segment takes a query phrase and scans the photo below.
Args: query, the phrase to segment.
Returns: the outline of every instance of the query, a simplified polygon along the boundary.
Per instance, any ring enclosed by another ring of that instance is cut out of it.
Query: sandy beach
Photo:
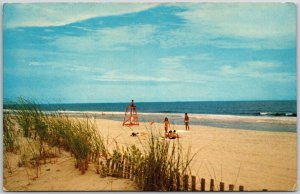
[[[75,161],[73,157],[70,156],[70,153],[63,152],[58,158],[53,159],[48,163],[41,166],[39,173],[39,177],[36,178],[34,170],[27,169],[23,167],[19,168],[18,169],[17,162],[18,157],[12,154],[8,154],[7,158],[10,160],[10,163],[13,173],[9,173],[8,168],[4,168],[4,177],[3,190],[6,191],[136,191],[137,189],[134,183],[127,179],[121,179],[110,177],[100,178],[99,174],[95,174],[95,169],[91,166],[83,176],[74,166]]]
[[[245,190],[258,191],[264,189],[275,191],[286,190],[292,191],[296,189],[297,175],[297,133],[279,132],[255,131],[236,129],[221,128],[192,125],[190,131],[186,132],[184,125],[171,125],[171,129],[176,129],[181,138],[180,141],[186,149],[190,146],[193,153],[197,153],[192,163],[192,174],[196,175],[199,183],[202,177],[208,180],[213,179],[224,182],[226,184],[244,185]],[[139,138],[146,140],[151,133],[151,131],[158,136],[163,132],[163,125],[159,123],[140,123],[140,126],[126,127],[122,127],[122,122],[97,119],[96,122],[103,135],[112,138],[109,142],[113,139],[121,145],[140,144]],[[133,132],[138,132],[144,134],[137,138],[129,136]],[[207,190],[209,185],[207,184]]]
[[[200,179],[204,178],[208,181],[213,178],[217,182],[225,182],[225,189],[231,184],[244,186],[245,190],[252,191],[260,191],[265,188],[271,191],[279,191],[284,190],[293,191],[296,189],[297,173],[297,134],[286,132],[274,132],[256,131],[237,129],[220,128],[197,125],[190,125],[190,131],[185,131],[184,125],[171,125],[171,129],[176,129],[180,137],[179,140],[186,151],[191,147],[191,153],[197,153],[191,164],[191,174],[197,176],[197,187],[200,187]],[[16,162],[9,162],[15,169],[13,173],[9,173],[7,168],[4,169],[4,188],[7,190],[48,191],[46,190],[101,191],[120,190],[124,191],[137,190],[135,184],[129,180],[125,179],[118,179],[111,177],[102,178],[97,175],[93,167],[88,170],[86,174],[81,175],[79,171],[74,168],[74,160],[69,153],[63,153],[53,162],[41,166],[41,175],[34,180],[28,181],[28,172],[21,168],[17,168]],[[163,125],[159,123],[145,123],[141,122],[139,126],[134,126],[130,127],[122,126],[122,122],[102,119],[96,119],[94,120],[98,130],[107,142],[107,146],[113,148],[117,143],[120,147],[134,144],[140,146],[146,142],[152,133],[163,141],[178,141],[176,140],[164,140],[161,138],[163,130]],[[133,137],[130,136],[132,132],[139,132],[139,137]],[[15,157],[14,154],[6,156],[11,161]],[[209,184],[206,184],[206,189],[209,189]]]

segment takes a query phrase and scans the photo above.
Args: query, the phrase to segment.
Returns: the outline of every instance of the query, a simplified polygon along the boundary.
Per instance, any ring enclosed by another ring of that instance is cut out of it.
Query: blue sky
[[[3,98],[13,100],[20,96],[36,99],[41,102],[126,102],[132,99],[136,101],[180,101],[225,100],[296,100],[296,7],[292,4],[273,3],[263,4],[245,3],[239,4],[179,3],[159,4],[147,3],[129,4],[121,3],[117,4],[107,3],[98,4],[70,3],[51,4],[44,3],[40,4],[5,4],[3,18]]]

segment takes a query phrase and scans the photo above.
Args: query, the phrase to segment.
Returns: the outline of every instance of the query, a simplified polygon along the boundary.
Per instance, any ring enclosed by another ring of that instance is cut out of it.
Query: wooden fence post
[[[244,186],[240,185],[239,187],[239,191],[244,191]]]
[[[211,179],[210,184],[210,191],[214,191],[214,179]]]
[[[144,169],[143,167],[140,172],[140,176],[138,177],[140,180],[142,190],[144,190],[145,182]]]
[[[125,163],[126,161],[127,163],[126,158],[127,157],[123,156],[121,161],[121,165],[120,172],[119,173],[121,178],[125,178],[125,173],[124,173],[126,169],[124,168],[126,168]]]
[[[107,174],[110,174],[111,173],[110,164],[110,160],[107,160],[106,162]]]
[[[131,175],[130,179],[133,181],[135,180],[135,173],[134,175],[135,171],[135,167],[134,163],[132,163],[131,171]]]
[[[172,172],[171,171],[170,175],[169,188],[168,189],[169,191],[173,191],[174,190],[173,186],[174,182],[173,183],[174,176]]]
[[[224,183],[222,182],[220,182],[220,191],[224,191]]]
[[[192,191],[196,191],[196,176],[192,176]]]
[[[125,178],[130,179],[130,177],[131,167],[129,163],[128,162],[127,169],[127,177]]]
[[[124,173],[123,178],[127,178],[128,176],[127,172],[128,174],[128,163],[129,161],[127,157],[124,157],[124,171],[123,175]]]
[[[114,178],[115,174],[115,169],[117,165],[118,164],[113,161],[112,162],[111,169],[111,174]]]
[[[177,173],[176,180],[176,187],[177,191],[180,191],[181,189],[181,183],[180,178],[181,180],[180,173]]]
[[[183,187],[184,191],[188,191],[188,182],[189,176],[187,175],[185,175],[183,181]]]
[[[117,177],[118,177],[119,163],[117,162],[115,163],[114,172],[114,176]]]
[[[205,191],[205,179],[203,178],[201,178],[201,191]]]
[[[229,191],[233,191],[234,190],[234,186],[235,185],[231,184],[229,186]]]

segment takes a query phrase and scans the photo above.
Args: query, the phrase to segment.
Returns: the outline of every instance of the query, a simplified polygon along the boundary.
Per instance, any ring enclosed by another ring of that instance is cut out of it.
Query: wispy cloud
[[[257,4],[253,3],[237,4],[184,3],[168,4],[79,4],[75,3],[67,4],[6,4],[4,8],[3,64],[4,68],[4,97],[27,95],[56,97],[60,95],[64,101],[87,102],[92,99],[96,102],[123,101],[134,96],[146,101],[179,100],[236,100],[259,99],[296,99],[296,48],[295,7],[291,4]],[[78,95],[73,94],[80,91]]]
[[[284,4],[269,4],[234,4],[234,5],[226,3],[227,4],[196,4],[193,6],[187,6],[187,11],[181,12],[177,14],[186,20],[186,25],[184,29],[169,32],[172,39],[165,39],[161,42],[164,47],[187,46],[198,44],[207,45],[213,45],[222,48],[241,48],[264,49],[270,48],[274,49],[291,48],[295,47],[296,33],[296,6],[290,3]]]
[[[115,71],[110,71],[106,72],[102,75],[98,76],[95,76],[93,79],[97,81],[101,81],[120,82],[159,82],[170,82],[174,80],[172,80],[167,78],[144,75],[128,74],[129,73],[124,74],[124,72],[119,72],[121,71],[113,70]]]
[[[74,3],[70,4],[64,3],[35,3],[33,4],[5,4],[4,9],[4,28],[26,27],[33,26],[59,26],[64,25],[75,22],[84,20],[95,17],[100,17],[118,15],[137,12],[149,9],[153,7],[157,6],[157,4],[146,3],[140,4],[124,3],[120,6],[119,4],[109,3]]]
[[[238,66],[226,65],[221,66],[218,70],[213,73],[216,74],[221,78],[225,80],[233,80],[237,81],[246,79],[251,80],[259,79],[261,81],[265,81],[277,83],[280,82],[286,83],[284,82],[294,82],[296,81],[296,77],[295,72],[288,72],[280,71],[276,68],[280,67],[284,66],[283,65],[275,61],[247,61],[249,62],[244,62]]]
[[[107,50],[111,51],[116,50],[125,50],[128,48],[125,46],[139,46],[153,43],[154,39],[150,39],[155,31],[155,26],[149,25],[133,25],[131,26],[126,26],[111,28],[103,28],[89,33],[83,36],[69,36],[67,35],[59,37],[51,44],[55,45],[59,50],[78,52],[86,52],[93,53],[102,50]]]
[[[184,83],[205,83],[215,79],[215,75],[209,75],[204,72],[200,74],[198,72],[194,72],[191,68],[195,65],[188,62],[187,63],[188,58],[185,56],[168,56],[170,57],[166,57],[158,59],[160,61],[161,65],[157,70],[157,74],[163,77],[174,80],[174,81]]]

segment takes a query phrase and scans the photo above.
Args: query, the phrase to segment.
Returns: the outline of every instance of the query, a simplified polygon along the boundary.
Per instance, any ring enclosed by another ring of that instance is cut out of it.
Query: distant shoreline
[[[269,116],[263,115],[259,116],[247,115],[231,115],[209,114],[197,114],[189,113],[190,121],[190,125],[205,126],[224,128],[244,129],[249,130],[262,131],[285,132],[297,132],[297,117],[285,116]],[[87,117],[91,119],[101,119],[117,121],[123,121],[124,117],[124,112],[115,112],[111,111],[107,112],[103,111],[64,111],[61,110],[57,111],[44,111],[50,114],[55,112],[74,117],[84,118]],[[152,122],[161,123],[165,117],[168,117],[172,125],[184,125],[183,120],[184,114],[180,113],[144,113],[138,112],[139,118],[139,122],[143,123]],[[3,112],[8,112],[13,111],[8,109],[4,109]]]
[[[177,114],[175,113],[181,114],[185,113],[194,114],[223,115],[246,116],[273,116],[278,117],[282,116],[289,117],[297,117],[297,101],[289,100],[291,101],[286,101],[210,101],[166,102],[135,102],[137,109],[138,113],[146,113]],[[42,110],[47,111],[71,111],[94,112],[119,112],[124,113],[125,110],[129,103],[62,103],[58,104],[37,104]],[[13,109],[13,104],[4,104],[4,109]]]

